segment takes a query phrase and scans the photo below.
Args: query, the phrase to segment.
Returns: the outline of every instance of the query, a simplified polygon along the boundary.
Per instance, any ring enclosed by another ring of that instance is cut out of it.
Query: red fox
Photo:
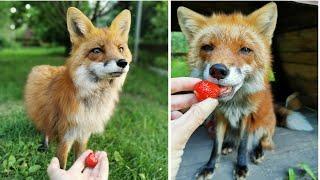
[[[57,156],[60,162],[61,168],[65,169],[69,150],[74,146],[76,158],[86,149],[87,143],[92,133],[102,133],[105,125],[110,118],[114,110],[119,97],[119,93],[126,78],[132,56],[127,44],[131,21],[131,14],[129,10],[123,10],[113,21],[109,27],[101,28],[96,28],[88,18],[79,10],[71,6],[67,12],[67,27],[69,32],[72,45],[72,51],[64,66],[57,67],[46,65],[42,65],[34,67],[28,77],[25,89],[25,105],[29,116],[38,130],[44,134],[45,138],[43,147],[47,149],[49,140],[58,139]]]
[[[237,162],[235,166],[235,179],[246,179],[248,172],[248,157],[250,153],[253,162],[258,163],[263,159],[263,149],[271,149],[275,146],[272,139],[275,129],[276,123],[276,119],[268,75],[271,69],[272,56],[271,55],[271,43],[277,20],[277,8],[276,4],[272,2],[246,16],[240,13],[236,13],[228,15],[224,14],[214,14],[209,17],[204,16],[184,7],[179,7],[177,12],[179,24],[182,31],[189,41],[189,50],[188,61],[192,71],[191,76],[202,78],[220,85],[226,90],[219,97],[219,104],[213,113],[216,123],[213,149],[209,161],[205,165],[200,168],[196,174],[196,179],[211,179],[218,161],[221,153],[229,153],[231,148],[238,147],[238,151]],[[302,117],[288,110],[282,110],[282,115],[286,115],[285,124],[290,127],[297,127],[289,125],[297,121],[306,122]],[[305,130],[312,130],[309,124],[305,124]]]

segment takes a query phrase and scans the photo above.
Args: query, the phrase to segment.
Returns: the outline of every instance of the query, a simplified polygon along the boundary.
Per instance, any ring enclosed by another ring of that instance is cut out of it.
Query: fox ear
[[[259,9],[250,14],[249,17],[250,19],[260,32],[268,38],[271,45],[271,40],[273,36],[274,31],[276,26],[277,18],[277,7],[276,3],[272,2],[271,2]]]
[[[81,37],[83,37],[91,31],[94,27],[90,20],[84,15],[81,11],[74,7],[70,7],[67,11],[67,25],[70,36],[71,42],[73,42],[77,39]]]
[[[187,38],[189,42],[194,38],[195,33],[197,33],[201,27],[202,25],[206,23],[206,17],[191,10],[187,8],[183,7],[179,7],[177,11],[177,15],[179,24],[182,31]]]
[[[131,14],[129,10],[125,9],[115,17],[115,18],[112,22],[110,27],[111,31],[118,33],[127,41],[128,39],[131,23]]]

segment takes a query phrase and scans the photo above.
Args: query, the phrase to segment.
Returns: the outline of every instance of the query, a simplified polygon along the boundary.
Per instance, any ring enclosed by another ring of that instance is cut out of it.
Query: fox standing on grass
[[[271,88],[269,82],[268,75],[271,69],[271,43],[277,20],[277,7],[275,3],[270,3],[247,16],[237,13],[229,15],[221,14],[214,14],[210,17],[203,16],[189,9],[182,7],[178,7],[178,18],[180,26],[190,45],[189,58],[189,63],[192,69],[192,76],[200,77],[219,85],[223,91],[219,98],[219,104],[214,112],[215,120],[216,121],[214,143],[211,155],[209,161],[197,171],[196,179],[211,179],[218,161],[221,153],[225,154],[230,153],[233,148],[237,147],[238,154],[235,169],[235,179],[245,179],[248,173],[248,157],[250,153],[253,162],[260,163],[263,158],[263,149],[270,149],[274,146],[272,138],[274,134],[276,123],[276,118],[272,98]],[[313,130],[302,115],[281,107],[277,111],[282,114],[282,123],[288,127],[294,129]]]
[[[131,21],[131,15],[129,10],[123,10],[113,21],[110,27],[102,28],[98,28],[94,27],[90,20],[79,10],[71,6],[67,12],[67,25],[72,45],[72,49],[71,54],[64,66],[54,67],[55,66],[43,65],[34,67],[29,75],[25,89],[25,104],[27,109],[27,113],[34,123],[37,129],[43,133],[45,137],[43,148],[48,149],[48,141],[57,138],[58,142],[57,155],[60,162],[60,167],[65,170],[68,154],[73,144],[77,158],[86,149],[87,143],[92,133],[102,133],[105,125],[110,118],[114,110],[116,104],[119,98],[119,93],[126,78],[132,56],[127,45]]]

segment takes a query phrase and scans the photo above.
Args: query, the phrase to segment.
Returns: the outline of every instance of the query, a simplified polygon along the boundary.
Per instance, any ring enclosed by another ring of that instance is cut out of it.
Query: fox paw
[[[222,149],[221,153],[224,155],[225,155],[229,154],[233,152],[233,148],[234,148],[232,144],[230,143],[224,143],[222,147]]]
[[[213,167],[209,167],[206,165],[204,165],[204,166],[200,168],[197,172],[195,178],[196,176],[196,180],[208,180],[212,179],[214,173],[214,169]]]
[[[262,154],[258,154],[260,155],[254,154],[256,155],[252,155],[251,158],[252,162],[256,164],[258,164],[262,163],[262,162],[264,159],[264,155]]]
[[[251,155],[251,159],[253,163],[257,164],[261,163],[264,159],[264,155],[263,151],[254,151]]]
[[[38,148],[37,150],[40,152],[44,152],[48,151],[48,146],[43,144],[41,144]]]
[[[227,155],[233,152],[233,149],[231,148],[223,148],[221,152],[223,155]]]
[[[248,172],[248,167],[246,166],[236,165],[236,167],[234,171],[235,180],[245,180],[249,173]]]

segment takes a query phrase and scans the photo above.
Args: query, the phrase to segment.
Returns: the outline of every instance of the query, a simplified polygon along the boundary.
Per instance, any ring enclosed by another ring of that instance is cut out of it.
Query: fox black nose
[[[216,80],[224,79],[229,73],[229,69],[223,64],[215,64],[211,66],[209,72],[212,77],[218,79]]]
[[[125,68],[128,63],[125,59],[119,59],[116,63],[119,67],[124,68]]]

